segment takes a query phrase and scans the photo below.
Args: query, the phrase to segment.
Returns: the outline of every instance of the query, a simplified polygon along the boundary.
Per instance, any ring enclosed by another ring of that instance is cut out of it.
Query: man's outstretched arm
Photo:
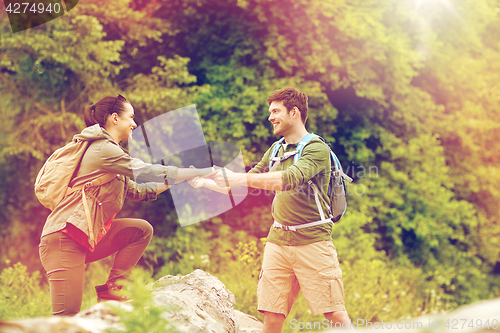
[[[222,187],[218,186],[213,179],[208,179],[197,177],[193,179],[188,181],[190,185],[194,188],[199,188],[204,187],[206,188],[220,193],[227,194],[229,193],[230,187],[226,187],[226,186]]]
[[[282,171],[278,171],[265,173],[236,173],[224,168],[216,173],[213,178],[215,183],[220,187],[237,186],[245,186],[268,190],[281,191],[283,187]]]

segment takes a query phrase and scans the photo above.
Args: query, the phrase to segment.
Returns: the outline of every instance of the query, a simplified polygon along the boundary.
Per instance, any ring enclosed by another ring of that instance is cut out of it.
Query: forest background
[[[146,119],[195,103],[207,141],[233,143],[241,147],[247,169],[279,138],[272,134],[265,100],[271,91],[293,85],[310,96],[307,129],[324,137],[339,157],[347,174],[355,179],[349,190],[347,215],[334,228],[333,239],[343,268],[347,310],[353,320],[392,320],[448,310],[477,300],[500,296],[500,187],[500,3],[496,0],[172,0],[82,0],[70,13],[41,26],[13,35],[5,11],[0,11],[0,121],[3,125],[0,137],[0,319],[50,314],[47,284],[38,256],[39,235],[49,212],[38,203],[33,192],[34,177],[47,157],[85,127],[81,116],[85,106],[104,96],[122,93]],[[256,308],[256,288],[265,237],[272,222],[270,214],[271,192],[248,197],[234,209],[202,223],[180,228],[169,191],[151,203],[127,203],[118,216],[141,217],[153,224],[156,233],[139,266],[150,280],[168,274],[186,274],[199,267],[217,276],[236,295],[236,308],[262,319]],[[85,306],[96,302],[91,286],[104,282],[109,261],[88,266]],[[314,320],[301,295],[288,319]]]

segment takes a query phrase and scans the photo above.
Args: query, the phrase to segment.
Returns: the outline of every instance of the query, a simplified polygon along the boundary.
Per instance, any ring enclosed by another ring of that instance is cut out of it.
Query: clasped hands
[[[230,185],[236,185],[241,179],[244,174],[235,173],[228,169],[224,168],[218,167],[214,165],[212,168],[214,172],[202,177],[196,177],[187,181],[193,188],[208,187],[211,182],[220,187],[225,188],[230,187]],[[194,166],[190,166],[190,168],[194,168]]]

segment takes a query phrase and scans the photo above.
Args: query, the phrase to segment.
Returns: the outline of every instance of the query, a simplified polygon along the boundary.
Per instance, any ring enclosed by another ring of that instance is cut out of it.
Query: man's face
[[[277,135],[284,136],[289,133],[292,129],[292,119],[286,108],[283,104],[283,101],[272,101],[269,107],[269,111],[270,115],[268,119],[273,125],[273,134]]]

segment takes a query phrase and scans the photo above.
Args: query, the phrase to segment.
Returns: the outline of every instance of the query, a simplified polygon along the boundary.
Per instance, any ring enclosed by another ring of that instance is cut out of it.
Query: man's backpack
[[[339,221],[346,211],[347,205],[345,185],[345,180],[352,182],[352,179],[344,173],[341,164],[337,157],[323,139],[317,135],[309,133],[298,143],[295,151],[291,152],[286,152],[283,156],[277,157],[278,152],[285,138],[281,138],[275,145],[271,153],[269,167],[271,172],[283,161],[293,156],[294,158],[294,164],[301,156],[302,151],[305,146],[312,138],[316,137],[322,140],[329,148],[331,161],[330,180],[326,196],[329,200],[330,204],[328,206],[330,211],[328,213],[329,219],[326,218],[318,198],[328,203],[325,199],[325,195],[319,191],[318,187],[311,179],[307,182],[313,189],[315,194],[315,198],[322,221],[330,221],[335,222]],[[310,226],[315,225],[320,223],[313,222]]]
[[[93,227],[93,222],[90,218],[90,213],[85,193],[85,188],[102,185],[110,181],[116,177],[116,174],[108,173],[85,184],[77,187],[70,188],[69,184],[75,174],[86,151],[90,144],[89,141],[74,138],[71,142],[56,150],[46,161],[37,176],[34,186],[35,194],[42,205],[53,211],[56,207],[66,195],[79,190],[82,190],[83,203],[89,229],[89,241],[92,246],[94,242]]]

